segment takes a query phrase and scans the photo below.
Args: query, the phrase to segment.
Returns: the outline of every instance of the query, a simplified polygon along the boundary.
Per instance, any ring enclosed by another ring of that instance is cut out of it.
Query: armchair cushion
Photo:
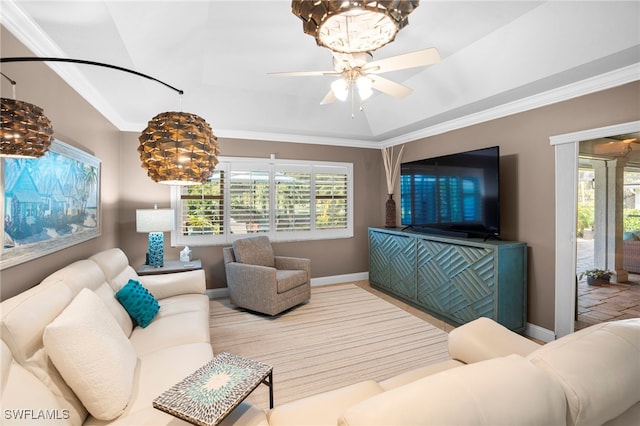
[[[233,242],[233,251],[237,262],[241,263],[271,267],[275,267],[274,252],[268,237],[266,236],[261,236],[257,237],[240,239]]]
[[[308,280],[307,273],[305,270],[277,270],[276,273],[277,289],[277,293],[283,293],[301,285],[305,284]]]

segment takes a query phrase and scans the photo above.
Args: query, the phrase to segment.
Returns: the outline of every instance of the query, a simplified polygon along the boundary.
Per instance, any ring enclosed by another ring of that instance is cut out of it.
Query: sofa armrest
[[[204,270],[189,271],[166,274],[140,276],[139,281],[158,299],[162,299],[173,296],[185,294],[204,294],[206,290],[206,282]]]
[[[510,330],[489,318],[482,317],[456,328],[449,333],[448,342],[449,352],[452,358],[468,364],[499,357],[515,354],[526,356],[542,346]]]

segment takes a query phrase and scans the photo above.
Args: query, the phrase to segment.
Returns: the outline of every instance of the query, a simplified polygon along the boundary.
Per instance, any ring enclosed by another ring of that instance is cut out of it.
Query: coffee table
[[[193,424],[203,426],[213,426],[218,424],[252,392],[259,384],[263,383],[269,386],[269,396],[270,408],[273,408],[273,368],[269,365],[233,354],[223,352],[216,356],[210,361],[153,400],[154,407]]]

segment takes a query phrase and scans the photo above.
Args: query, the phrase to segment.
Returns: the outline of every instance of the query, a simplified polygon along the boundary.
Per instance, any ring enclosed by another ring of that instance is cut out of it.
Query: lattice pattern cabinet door
[[[453,253],[449,270],[451,275],[451,291],[448,312],[452,319],[459,323],[465,323],[481,317],[487,317],[497,320],[496,291],[496,284],[494,270],[494,264],[496,260],[495,250],[482,247],[454,246],[452,249]]]
[[[450,244],[435,241],[420,239],[416,239],[417,243],[417,303],[434,313],[447,314],[450,305],[451,283],[451,278],[448,269],[453,248]]]
[[[371,284],[385,289],[410,300],[415,300],[416,292],[415,280],[416,260],[416,240],[408,236],[374,232],[370,232],[370,254],[369,279]]]

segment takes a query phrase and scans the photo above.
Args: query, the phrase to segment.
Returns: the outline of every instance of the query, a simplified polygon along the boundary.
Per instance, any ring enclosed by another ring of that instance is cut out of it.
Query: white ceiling
[[[400,100],[377,92],[352,119],[350,102],[319,105],[332,83],[332,76],[279,78],[266,75],[276,71],[332,70],[331,51],[317,46],[313,38],[303,33],[301,20],[291,13],[291,1],[25,1],[1,0],[1,23],[38,56],[66,57],[108,63],[152,76],[184,91],[182,99],[177,93],[153,81],[109,69],[84,65],[47,63],[120,130],[140,132],[151,117],[166,110],[182,110],[203,116],[212,126],[217,137],[275,140],[369,147],[388,146],[532,108],[640,79],[640,1],[422,1],[394,42],[372,53],[374,60],[429,47],[437,47],[443,60],[434,66],[388,73],[383,76],[415,89],[410,96]]]

